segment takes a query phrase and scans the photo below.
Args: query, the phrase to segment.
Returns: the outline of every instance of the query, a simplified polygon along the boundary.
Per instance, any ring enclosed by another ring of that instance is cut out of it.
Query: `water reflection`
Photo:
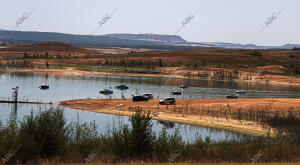
[[[98,75],[82,75],[74,74],[76,75],[68,74],[61,74],[39,73],[22,73],[14,72],[10,73],[6,72],[0,72],[1,79],[8,79],[24,81],[31,79],[48,81],[48,79],[52,80],[56,80],[56,81],[64,79],[75,81],[85,82],[90,81],[100,81],[105,82],[108,84],[145,84],[159,86],[174,86],[178,87],[183,84],[192,87],[218,88],[240,89],[253,90],[263,90],[270,91],[268,90],[292,91],[296,91],[300,92],[300,88],[291,86],[275,84],[264,83],[260,83],[240,81],[227,81],[207,80],[185,79],[181,79],[158,77],[147,77],[125,76]]]
[[[174,122],[167,121],[163,121],[159,120],[157,122],[162,125],[168,129],[170,128],[174,128],[175,124]]]
[[[275,85],[255,83],[243,82],[215,81],[200,80],[184,79],[180,79],[149,77],[112,76],[103,75],[63,75],[43,73],[0,73],[0,93],[2,97],[10,94],[10,87],[20,86],[20,98],[25,99],[31,99],[31,101],[42,101],[52,102],[73,99],[100,98],[131,98],[132,95],[137,95],[147,93],[152,93],[155,98],[162,98],[171,96],[171,92],[176,90],[181,92],[182,96],[176,96],[176,98],[204,98],[208,99],[213,98],[224,98],[225,95],[233,94],[238,90],[242,89],[246,91],[246,95],[240,95],[240,98],[278,98],[282,97],[291,98],[300,98],[300,92],[299,88],[280,85]],[[112,89],[114,93],[108,96],[100,95],[99,91],[104,89]],[[129,89],[125,91],[116,90],[115,86],[122,84],[129,86]],[[39,90],[38,87],[42,84],[46,84],[50,85],[50,90],[44,91]],[[186,89],[179,88],[180,85],[185,85],[190,87]]]

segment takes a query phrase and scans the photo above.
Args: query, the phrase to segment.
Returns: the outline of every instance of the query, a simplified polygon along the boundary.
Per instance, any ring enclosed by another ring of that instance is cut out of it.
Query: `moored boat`
[[[113,91],[111,90],[105,89],[103,90],[98,92],[101,94],[108,95],[113,94]]]
[[[49,89],[49,85],[43,84],[38,87],[41,89]]]

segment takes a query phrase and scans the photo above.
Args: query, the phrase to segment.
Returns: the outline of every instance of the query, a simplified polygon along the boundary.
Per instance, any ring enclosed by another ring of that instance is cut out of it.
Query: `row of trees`
[[[113,60],[105,59],[105,63],[104,61],[103,65],[108,66],[122,66],[126,67],[143,66],[156,66],[163,67],[164,65],[163,61],[161,60],[163,59],[153,60],[133,60],[135,59],[130,60],[126,59],[128,60],[123,59],[119,60]]]
[[[55,58],[53,56],[49,56],[48,52],[45,52],[45,54],[40,54],[36,53],[32,55],[32,56],[26,53],[24,53],[24,57],[23,55],[24,59],[46,59]]]
[[[293,51],[300,51],[300,48],[295,47],[294,46]]]
[[[29,54],[25,52],[23,56],[24,59],[61,59],[76,58],[80,58],[77,56],[71,56],[71,54],[70,54],[67,56],[63,56],[59,54],[55,55],[51,55],[51,57],[48,52],[45,52],[45,54],[41,54],[37,53],[37,52],[32,55],[29,55]]]
[[[10,44],[3,42],[0,44],[2,46],[8,46]]]

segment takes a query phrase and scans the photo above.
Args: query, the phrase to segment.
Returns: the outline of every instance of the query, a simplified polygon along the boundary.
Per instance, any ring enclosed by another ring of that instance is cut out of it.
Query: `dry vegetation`
[[[253,81],[276,82],[292,85],[300,85],[300,81],[295,77],[299,74],[300,58],[300,51],[264,50],[255,51],[251,50],[210,49],[188,50],[163,51],[153,52],[136,52],[121,54],[102,54],[90,48],[86,49],[55,42],[47,42],[45,43],[30,45],[16,46],[0,49],[0,67],[2,70],[15,69],[44,69],[48,68],[53,69],[64,69],[81,70],[89,72],[113,73],[126,74],[130,73],[135,74],[140,74],[158,76],[156,75],[164,76],[166,75],[181,78],[205,79],[226,80],[240,80]]]
[[[273,124],[275,123],[270,120],[278,120],[278,118],[284,118],[293,117],[293,119],[300,119],[300,103],[299,99],[269,99],[264,99],[185,99],[177,99],[176,105],[163,106],[159,105],[157,99],[151,100],[147,102],[132,102],[132,100],[127,100],[115,99],[111,100],[107,99],[98,99],[76,100],[61,102],[64,106],[75,109],[86,110],[103,113],[119,114],[124,115],[133,115],[137,108],[146,111],[151,111],[155,119],[192,124],[232,130],[239,132],[260,135],[265,135],[269,134],[281,136],[292,133],[290,130],[285,130],[278,125],[271,125],[276,128],[271,132],[266,125]]]
[[[144,62],[162,60],[164,66],[182,66],[193,67],[197,66],[197,68],[203,66],[213,66],[217,68],[222,68],[231,70],[252,71],[258,66],[263,66],[270,65],[287,67],[291,65],[299,66],[300,62],[297,58],[300,58],[300,51],[294,51],[266,50],[260,50],[263,56],[256,56],[251,54],[252,50],[242,50],[210,49],[188,50],[165,51],[157,52],[144,52],[120,54],[115,55],[111,54],[100,54],[90,49],[85,49],[61,43],[53,42],[48,42],[44,43],[31,45],[16,46],[0,49],[0,56],[8,58],[16,58],[16,54],[23,56],[25,53],[31,58],[35,55],[36,59],[30,59],[33,63],[39,63],[41,60],[37,55],[44,55],[47,51],[49,55],[48,59],[43,59],[42,62],[47,60],[52,64],[60,64],[64,63],[79,64],[91,64],[98,65],[99,63],[103,64],[107,60],[112,61],[112,65],[118,66],[122,60],[128,61],[135,60]],[[277,67],[275,71],[273,67],[269,69],[265,68],[267,73],[269,71],[273,73],[280,74],[284,68]],[[87,59],[75,59],[80,57],[84,58],[83,55]],[[81,54],[83,56],[77,56],[77,54]]]
[[[63,56],[75,56],[79,54],[84,55],[88,53],[96,53],[96,51],[94,51],[82,48],[75,46],[68,45],[61,42],[42,42],[44,43],[37,44],[23,45],[19,45],[2,48],[0,50],[0,54],[4,55],[8,55],[6,57],[19,55],[22,57],[25,53],[32,56],[35,55],[42,55],[48,52],[50,56],[54,56],[59,54]]]

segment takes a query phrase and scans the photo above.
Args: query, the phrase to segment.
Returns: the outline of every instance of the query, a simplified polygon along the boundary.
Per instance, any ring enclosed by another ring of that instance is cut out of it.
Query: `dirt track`
[[[243,122],[232,119],[218,118],[214,118],[206,115],[196,114],[197,110],[204,108],[214,111],[222,110],[223,111],[229,109],[233,111],[241,109],[246,110],[257,110],[266,108],[271,112],[277,110],[286,112],[291,109],[299,111],[300,109],[300,99],[287,99],[283,98],[277,99],[271,99],[267,98],[265,99],[194,99],[190,100],[186,99],[180,99],[176,100],[176,105],[162,106],[158,104],[159,100],[155,99],[145,102],[134,102],[131,100],[111,99],[113,100],[105,99],[74,100],[61,102],[62,105],[69,108],[84,110],[101,113],[114,114],[129,116],[133,115],[135,110],[138,108],[146,111],[150,111],[154,119],[170,121],[174,122],[191,124],[216,128],[225,129],[242,133],[257,135],[266,135],[269,130],[265,127],[254,122],[245,121]]]

